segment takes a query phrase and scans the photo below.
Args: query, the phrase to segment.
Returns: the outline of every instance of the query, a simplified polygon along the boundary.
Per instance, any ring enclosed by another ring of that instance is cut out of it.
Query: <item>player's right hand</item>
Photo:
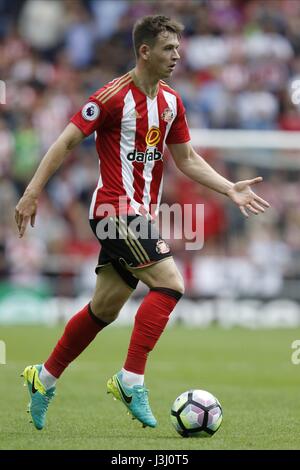
[[[15,209],[15,218],[17,225],[19,233],[19,237],[22,238],[25,232],[27,225],[30,219],[31,226],[34,227],[38,200],[37,196],[30,193],[25,193],[19,201]]]

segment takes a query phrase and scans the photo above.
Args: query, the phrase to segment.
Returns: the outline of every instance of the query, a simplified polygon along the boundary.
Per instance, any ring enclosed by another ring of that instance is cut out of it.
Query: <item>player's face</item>
[[[160,34],[157,38],[155,45],[150,49],[149,64],[151,71],[160,78],[168,78],[172,73],[180,56],[178,52],[179,44],[178,38],[176,34],[170,32],[160,33]]]

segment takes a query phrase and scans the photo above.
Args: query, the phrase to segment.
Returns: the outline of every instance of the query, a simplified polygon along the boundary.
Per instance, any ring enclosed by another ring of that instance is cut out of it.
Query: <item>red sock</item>
[[[124,368],[129,371],[139,374],[144,374],[148,353],[152,350],[162,333],[168,321],[169,316],[180,298],[181,294],[174,290],[166,288],[156,288],[151,290],[144,299],[136,314],[135,321],[127,356]]]
[[[59,378],[62,373],[69,364],[88,346],[95,337],[99,331],[103,329],[107,324],[95,316],[92,312],[89,304],[70,319],[65,328],[63,335],[59,340],[50,356],[44,364],[45,367],[54,377]]]

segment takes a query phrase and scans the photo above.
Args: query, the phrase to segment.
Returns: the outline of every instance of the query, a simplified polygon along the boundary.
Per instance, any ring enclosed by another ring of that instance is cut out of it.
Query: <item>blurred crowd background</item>
[[[40,200],[35,230],[30,228],[22,240],[18,238],[14,220],[14,208],[43,155],[89,95],[115,77],[125,73],[134,66],[131,33],[133,22],[142,15],[158,13],[177,18],[185,24],[185,31],[180,50],[181,60],[169,84],[182,95],[190,128],[273,130],[300,131],[300,107],[291,101],[291,84],[300,77],[300,2],[296,0],[163,0],[158,1],[104,0],[0,0],[0,79],[6,83],[6,103],[0,106],[0,287],[11,285],[26,286],[57,296],[74,296],[92,291],[95,280],[94,269],[99,249],[88,223],[88,205],[98,177],[98,164],[92,136],[75,149],[49,183]],[[273,206],[266,215],[245,220],[239,211],[226,198],[193,183],[176,171],[170,157],[165,159],[164,203],[205,203],[205,243],[203,249],[197,252],[185,250],[185,240],[169,240],[186,282],[187,295],[192,297],[225,295],[269,297],[286,296],[300,299],[300,215],[299,152],[294,152],[295,167],[284,165],[284,154],[279,155],[282,165],[272,165],[272,153],[262,152],[259,165],[252,162],[251,154],[244,158],[243,151],[235,161],[224,158],[226,151],[198,148],[199,152],[220,172],[232,180],[262,175],[265,180],[255,190]]]

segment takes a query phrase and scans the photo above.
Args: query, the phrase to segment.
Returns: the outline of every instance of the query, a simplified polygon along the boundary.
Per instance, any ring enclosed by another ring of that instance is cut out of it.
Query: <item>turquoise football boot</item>
[[[42,365],[34,365],[32,366],[27,366],[24,370],[22,374],[24,378],[24,386],[28,385],[27,386],[30,397],[30,402],[28,406],[28,411],[31,413],[32,421],[37,430],[41,430],[44,428],[46,420],[46,415],[50,401],[54,397],[55,393],[55,386],[47,390],[45,388],[39,379],[39,374],[42,368]]]
[[[122,381],[122,372],[120,371],[107,381],[107,393],[112,393],[115,399],[122,401],[126,406],[133,417],[139,420],[143,424],[143,428],[148,426],[153,428],[157,426],[157,421],[153,415],[149,404],[148,395],[148,390],[144,386],[136,385],[132,387],[125,386]]]

